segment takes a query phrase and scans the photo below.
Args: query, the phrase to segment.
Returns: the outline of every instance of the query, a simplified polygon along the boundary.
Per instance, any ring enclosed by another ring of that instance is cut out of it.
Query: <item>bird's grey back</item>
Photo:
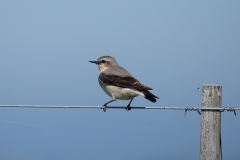
[[[115,75],[123,77],[128,77],[128,76],[132,77],[132,76],[129,72],[119,65],[113,65],[104,71],[103,72],[108,75]]]

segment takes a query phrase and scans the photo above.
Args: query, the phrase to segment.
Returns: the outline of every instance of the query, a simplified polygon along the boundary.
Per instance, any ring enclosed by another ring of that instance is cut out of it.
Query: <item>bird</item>
[[[153,88],[147,86],[142,84],[135,78],[125,69],[119,65],[115,58],[111,56],[101,56],[95,61],[88,61],[95,64],[96,64],[100,72],[98,79],[100,85],[107,95],[111,97],[112,99],[104,104],[103,105],[103,110],[105,113],[108,104],[118,99],[121,100],[130,100],[130,101],[126,108],[127,111],[131,110],[131,106],[130,105],[134,98],[138,96],[141,96],[145,98],[150,101],[155,103],[159,97],[158,97],[150,92],[149,90],[153,90]]]

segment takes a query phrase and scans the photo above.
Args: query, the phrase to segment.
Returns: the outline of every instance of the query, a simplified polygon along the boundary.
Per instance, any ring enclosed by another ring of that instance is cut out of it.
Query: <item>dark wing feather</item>
[[[108,85],[118,86],[124,88],[130,88],[143,91],[146,90],[151,90],[153,89],[149,87],[142,84],[136,79],[134,77],[128,76],[121,77],[116,75],[107,75],[102,72],[99,76],[99,80],[100,80],[104,83]]]

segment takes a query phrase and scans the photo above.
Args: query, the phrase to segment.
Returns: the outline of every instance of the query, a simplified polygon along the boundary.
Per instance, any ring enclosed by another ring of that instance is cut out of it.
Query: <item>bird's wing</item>
[[[141,91],[148,90],[152,90],[152,88],[144,85],[139,82],[138,80],[131,76],[123,76],[125,77],[114,75],[108,75],[103,72],[99,74],[99,80],[100,80],[104,83],[108,85],[118,86],[119,87],[126,88],[130,88],[138,90],[143,90]]]

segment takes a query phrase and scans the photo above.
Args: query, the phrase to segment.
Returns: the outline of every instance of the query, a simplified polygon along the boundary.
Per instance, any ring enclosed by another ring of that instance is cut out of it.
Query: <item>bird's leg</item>
[[[132,101],[134,98],[132,98],[126,108],[127,111],[131,110],[131,109],[130,105]]]
[[[117,100],[115,99],[113,99],[103,105],[103,108],[102,108],[104,112],[106,112],[107,104],[108,104],[112,102]]]

